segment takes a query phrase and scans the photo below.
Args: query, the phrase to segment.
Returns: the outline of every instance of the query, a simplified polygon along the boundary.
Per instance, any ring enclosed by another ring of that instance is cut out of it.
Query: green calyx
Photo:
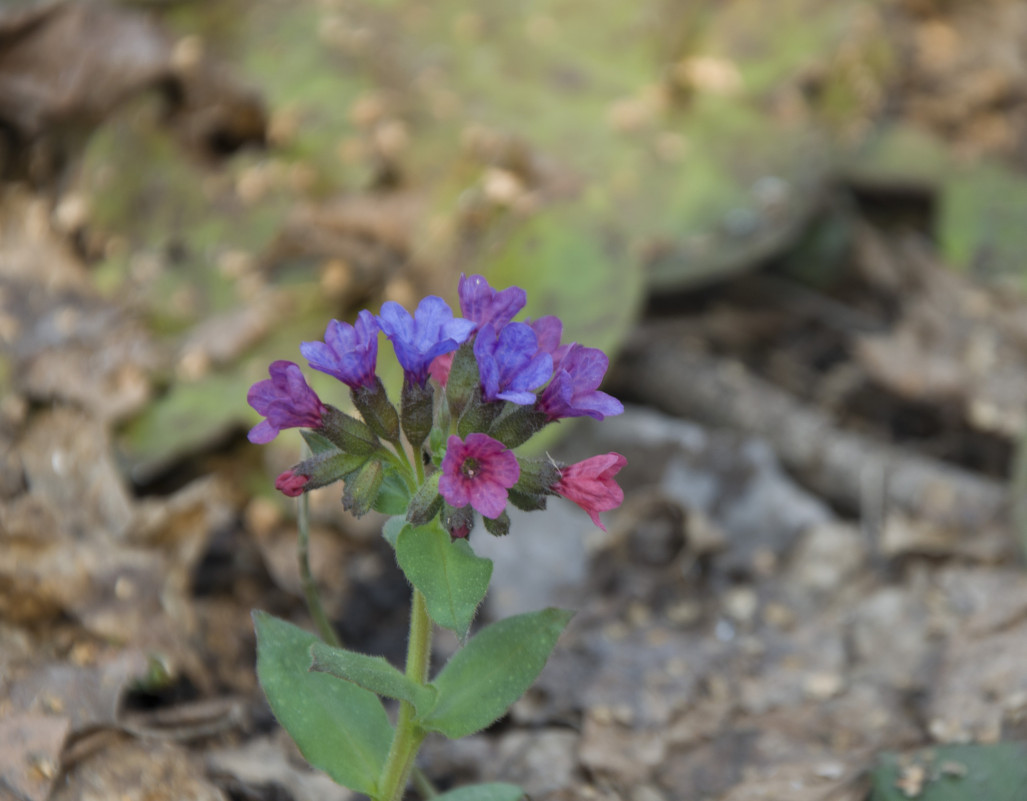
[[[344,413],[332,406],[328,405],[325,412],[322,416],[322,423],[321,434],[341,450],[348,453],[369,456],[381,450],[382,446],[378,437],[372,429],[364,422]]]
[[[395,443],[399,441],[399,416],[395,408],[389,400],[385,389],[380,379],[375,377],[375,387],[369,388],[361,386],[351,390],[351,397],[356,408],[360,413],[364,421],[373,432],[387,441]]]

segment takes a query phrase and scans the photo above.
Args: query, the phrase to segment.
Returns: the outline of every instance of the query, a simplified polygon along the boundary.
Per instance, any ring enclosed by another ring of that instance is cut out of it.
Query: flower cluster
[[[614,477],[627,461],[618,453],[607,453],[570,465],[518,457],[513,451],[546,425],[565,418],[588,416],[598,420],[623,412],[622,404],[599,388],[610,362],[601,350],[562,341],[562,322],[553,316],[515,323],[527,299],[521,288],[493,289],[481,275],[459,279],[460,318],[437,296],[424,297],[412,315],[398,303],[386,302],[377,316],[362,310],[354,324],[331,320],[322,341],[301,343],[300,351],[312,369],[334,376],[348,387],[361,420],[321,401],[294,362],[272,362],[269,379],[254,384],[247,400],[264,418],[248,435],[253,443],[270,443],[283,428],[300,428],[314,455],[279,476],[275,487],[290,497],[338,481],[345,481],[344,504],[358,515],[372,509],[405,515],[415,526],[438,517],[454,538],[468,536],[477,511],[490,533],[505,534],[509,527],[506,504],[529,510],[544,508],[547,496],[558,495],[577,503],[602,528],[598,513],[618,507],[624,496]],[[376,373],[380,331],[391,341],[405,377],[398,412]],[[411,449],[413,460],[401,439],[401,431]]]

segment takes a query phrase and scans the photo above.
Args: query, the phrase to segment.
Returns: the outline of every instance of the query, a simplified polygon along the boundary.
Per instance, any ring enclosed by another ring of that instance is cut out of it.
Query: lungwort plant
[[[312,369],[332,375],[347,386],[359,419],[325,402],[309,387],[299,366],[284,360],[270,364],[270,378],[252,386],[247,400],[264,418],[248,435],[254,443],[268,443],[285,428],[300,428],[311,455],[278,477],[275,487],[292,498],[341,480],[344,506],[357,516],[374,510],[390,515],[383,532],[413,590],[406,665],[402,671],[384,659],[340,648],[309,580],[307,598],[321,638],[259,611],[254,614],[258,643],[258,676],[274,713],[311,764],[327,772],[336,782],[380,801],[398,801],[412,776],[427,796],[434,792],[414,766],[417,752],[428,733],[456,739],[481,730],[499,719],[536,679],[572,613],[552,607],[494,622],[468,637],[472,620],[489,587],[493,563],[475,554],[468,539],[479,518],[490,535],[506,535],[510,527],[507,504],[526,510],[544,510],[548,496],[560,495],[580,505],[600,527],[599,513],[619,506],[624,496],[614,477],[626,462],[622,455],[608,452],[571,465],[517,455],[514,450],[551,422],[586,415],[600,420],[624,410],[617,400],[598,389],[609,363],[601,350],[561,342],[562,324],[555,316],[514,323],[526,300],[524,290],[514,287],[497,292],[479,275],[460,278],[460,318],[437,296],[424,297],[412,315],[397,303],[385,302],[377,316],[362,310],[353,324],[331,320],[323,341],[302,343],[299,350]],[[398,412],[376,372],[380,332],[391,341],[404,376]],[[446,801],[515,801],[523,794],[517,786],[494,783],[447,792]],[[464,644],[435,675],[428,675],[434,625],[452,629]],[[306,531],[301,504],[300,539],[301,566],[306,565]],[[393,723],[382,698],[399,702]]]

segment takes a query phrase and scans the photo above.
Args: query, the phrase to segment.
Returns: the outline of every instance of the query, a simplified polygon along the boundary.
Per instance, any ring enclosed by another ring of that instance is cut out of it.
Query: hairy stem
[[[416,755],[426,734],[416,723],[414,709],[410,703],[403,701],[400,705],[395,734],[379,785],[378,798],[382,801],[400,801],[407,785]],[[421,685],[426,682],[430,659],[432,627],[423,595],[416,588],[413,593],[406,668],[406,676]]]

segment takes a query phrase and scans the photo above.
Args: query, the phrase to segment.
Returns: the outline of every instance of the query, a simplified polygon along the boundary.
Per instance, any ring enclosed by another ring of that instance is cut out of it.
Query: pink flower
[[[560,469],[560,479],[553,485],[552,491],[574,502],[588,513],[595,525],[606,531],[606,527],[600,522],[599,512],[609,511],[619,506],[623,501],[624,494],[613,478],[627,463],[626,457],[618,453],[612,452],[602,455],[598,455]]]
[[[515,485],[520,475],[520,466],[514,454],[500,442],[482,433],[470,433],[464,442],[456,434],[449,437],[446,454],[443,459],[439,484],[440,495],[453,507],[460,508],[469,504],[482,515],[489,518],[498,518],[505,508],[508,496],[507,490]]]
[[[440,386],[444,388],[446,386],[454,357],[456,352],[449,352],[438,356],[434,359],[429,367],[429,373],[431,377],[435,379]]]
[[[291,470],[287,470],[277,477],[274,487],[288,497],[297,497],[303,494],[306,485],[309,480],[309,476],[295,473]]]

